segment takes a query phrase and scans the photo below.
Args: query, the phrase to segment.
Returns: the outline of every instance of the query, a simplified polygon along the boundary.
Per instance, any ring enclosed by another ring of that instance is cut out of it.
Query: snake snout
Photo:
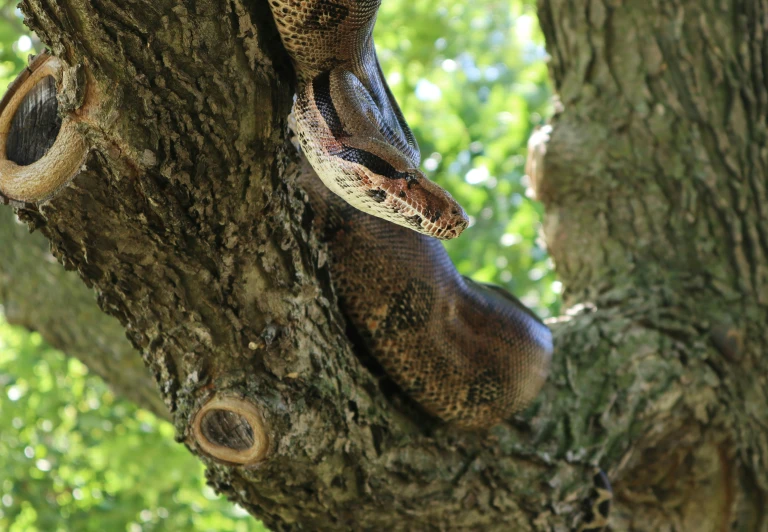
[[[424,227],[435,237],[445,240],[457,237],[469,226],[469,219],[466,213],[459,203],[446,191],[426,178],[423,183],[428,194],[423,206],[425,217],[430,223]]]
[[[449,196],[450,202],[454,204],[449,206],[449,215],[443,216],[438,220],[431,224],[431,228],[432,236],[442,240],[449,240],[457,237],[468,227],[469,223],[468,217],[463,209],[453,198]]]
[[[466,213],[463,213],[463,209],[461,213],[463,215],[461,219],[456,222],[454,231],[454,237],[459,235],[469,226],[469,221],[466,217]]]

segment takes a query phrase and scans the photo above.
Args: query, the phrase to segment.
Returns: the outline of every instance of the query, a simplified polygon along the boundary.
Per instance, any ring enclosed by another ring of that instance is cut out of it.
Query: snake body
[[[458,274],[439,240],[456,237],[467,225],[466,213],[450,195],[419,172],[419,149],[382,75],[373,44],[372,32],[380,0],[270,0],[271,9],[284,45],[292,59],[299,83],[293,111],[298,139],[303,153],[326,187],[319,186],[316,178],[305,171],[302,181],[317,217],[316,226],[329,244],[332,257],[331,271],[342,309],[386,372],[406,393],[430,413],[462,427],[487,427],[503,420],[529,403],[538,392],[547,374],[552,350],[551,333],[521,302],[499,288],[478,284]]]

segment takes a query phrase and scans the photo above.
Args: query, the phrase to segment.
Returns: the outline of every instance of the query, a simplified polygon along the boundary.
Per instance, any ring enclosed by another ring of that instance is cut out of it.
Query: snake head
[[[430,180],[417,168],[399,173],[397,179],[388,178],[372,179],[373,183],[367,194],[378,206],[376,216],[386,218],[393,222],[429,236],[444,240],[455,238],[468,226],[469,221],[466,212],[448,192]]]

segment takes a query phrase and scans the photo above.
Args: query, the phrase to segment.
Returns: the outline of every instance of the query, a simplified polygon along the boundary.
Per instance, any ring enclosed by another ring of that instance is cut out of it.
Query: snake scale
[[[527,405],[536,396],[547,375],[552,351],[551,333],[523,304],[500,288],[476,283],[458,274],[439,240],[458,236],[467,225],[467,216],[451,195],[432,182],[418,169],[420,156],[416,141],[387,85],[377,59],[372,35],[380,0],[268,0],[281,38],[292,60],[297,75],[298,89],[293,109],[300,148],[325,187],[307,170],[301,180],[317,218],[316,223],[331,252],[331,273],[343,311],[389,376],[413,399],[433,415],[464,428],[481,428],[496,424]]]

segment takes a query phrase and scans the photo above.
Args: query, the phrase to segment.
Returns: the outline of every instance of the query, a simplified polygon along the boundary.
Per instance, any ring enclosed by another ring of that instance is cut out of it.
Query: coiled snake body
[[[463,427],[486,427],[505,419],[531,402],[546,378],[552,349],[550,332],[529,310],[500,288],[478,284],[459,276],[440,242],[430,236],[443,239],[456,237],[467,225],[466,214],[452,197],[418,170],[419,149],[384,79],[374,50],[372,32],[380,0],[269,0],[283,42],[294,63],[299,82],[293,111],[301,149],[327,188],[319,186],[313,176],[303,179],[322,234],[328,240],[332,255],[332,276],[344,311],[384,369],[407,394],[434,415]]]

